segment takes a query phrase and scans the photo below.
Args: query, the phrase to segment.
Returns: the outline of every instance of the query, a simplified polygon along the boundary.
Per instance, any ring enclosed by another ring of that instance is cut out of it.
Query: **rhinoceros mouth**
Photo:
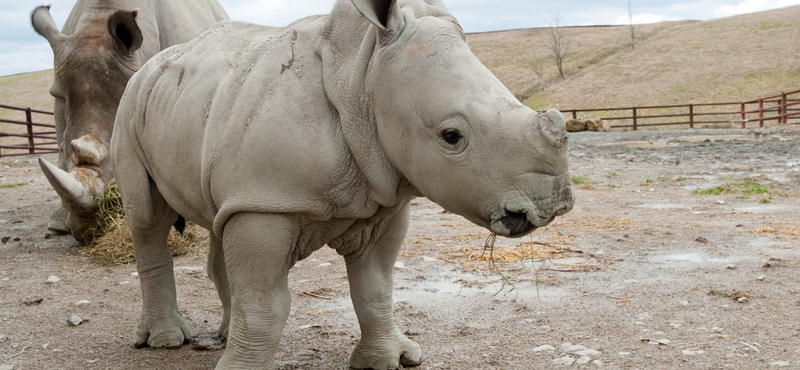
[[[513,212],[508,212],[506,215],[498,220],[500,223],[508,229],[508,236],[511,237],[521,236],[533,231],[536,227],[527,219],[527,215],[523,213]]]

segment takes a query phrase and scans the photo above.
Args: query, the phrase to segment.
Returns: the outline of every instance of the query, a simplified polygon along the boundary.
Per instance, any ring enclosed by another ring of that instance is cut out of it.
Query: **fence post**
[[[26,112],[27,132],[28,136],[28,140],[29,154],[33,155],[35,152],[34,141],[31,108],[28,108],[24,111]]]
[[[763,97],[759,97],[759,127],[762,128],[763,128],[764,124],[764,102]]]
[[[780,123],[787,124],[788,124],[788,112],[787,99],[787,95],[786,93],[782,93],[781,98],[781,106],[780,110],[781,114]]]
[[[638,130],[637,108],[632,108],[632,114],[633,126],[633,130],[636,131]]]
[[[577,117],[577,110],[573,109],[572,112],[572,119],[575,119],[576,121]]]
[[[741,127],[742,129],[746,128],[746,103],[742,102],[741,105]]]
[[[689,128],[692,129],[694,128],[694,108],[693,104],[689,104]]]

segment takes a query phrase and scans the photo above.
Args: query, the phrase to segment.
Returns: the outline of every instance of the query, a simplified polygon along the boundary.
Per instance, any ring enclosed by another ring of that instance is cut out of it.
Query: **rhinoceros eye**
[[[447,129],[442,131],[440,135],[443,140],[447,143],[451,145],[455,145],[459,143],[459,142],[463,137],[458,129]]]

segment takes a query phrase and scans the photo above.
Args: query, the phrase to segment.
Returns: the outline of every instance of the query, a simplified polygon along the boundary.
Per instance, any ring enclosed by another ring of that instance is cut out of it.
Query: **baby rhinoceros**
[[[134,243],[144,304],[135,339],[137,346],[178,347],[191,332],[177,305],[171,257],[165,242],[171,225],[182,216],[210,230],[209,274],[223,302],[224,316],[219,332],[229,340],[216,369],[270,369],[291,307],[287,278],[290,267],[326,244],[337,251],[346,261],[352,299],[362,334],[349,360],[353,368],[391,369],[422,362],[421,347],[402,333],[392,320],[392,270],[408,225],[410,199],[421,195],[497,234],[510,237],[524,236],[572,209],[574,201],[568,170],[565,120],[557,110],[539,114],[522,105],[470,52],[460,25],[439,0],[338,0],[330,15],[305,18],[281,29],[236,22],[220,22],[193,40],[157,54],[132,77],[118,110],[111,146],[113,160]]]

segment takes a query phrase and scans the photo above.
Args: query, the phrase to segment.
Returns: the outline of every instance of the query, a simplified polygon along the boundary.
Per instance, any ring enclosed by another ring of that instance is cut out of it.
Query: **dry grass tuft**
[[[755,235],[768,235],[784,237],[795,239],[800,238],[800,228],[794,223],[780,223],[772,226],[762,227],[754,230],[751,232]]]
[[[81,253],[87,256],[95,262],[102,265],[122,265],[135,262],[134,252],[130,235],[130,230],[125,219],[120,195],[116,184],[113,180],[106,189],[103,195],[96,200],[97,212],[95,216],[94,228],[87,231],[89,243],[81,249]],[[202,228],[191,223],[187,223],[183,236],[174,229],[170,231],[167,243],[173,256],[192,255],[203,253],[207,250],[207,237]]]

